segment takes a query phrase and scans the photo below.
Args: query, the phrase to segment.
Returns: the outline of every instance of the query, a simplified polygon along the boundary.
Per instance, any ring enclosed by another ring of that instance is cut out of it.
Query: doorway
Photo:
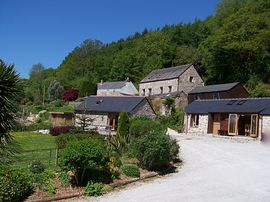
[[[245,136],[250,136],[251,122],[251,115],[241,115],[239,116],[238,125],[238,135]]]
[[[118,114],[114,113],[110,113],[109,115],[108,113],[108,124],[110,127],[112,131],[113,131],[117,130],[118,122]]]

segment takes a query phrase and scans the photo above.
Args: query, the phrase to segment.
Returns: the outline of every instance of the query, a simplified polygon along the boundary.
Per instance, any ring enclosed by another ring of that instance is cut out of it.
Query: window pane
[[[235,133],[236,125],[236,115],[230,115],[230,122],[229,129],[229,133]]]

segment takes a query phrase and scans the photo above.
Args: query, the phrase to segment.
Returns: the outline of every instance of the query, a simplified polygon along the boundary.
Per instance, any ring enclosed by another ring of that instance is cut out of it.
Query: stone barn
[[[159,99],[162,101],[169,97],[174,99],[176,107],[180,108],[184,108],[188,103],[188,93],[192,90],[197,87],[204,86],[204,83],[202,79],[195,68],[191,63],[184,65],[173,67],[154,70],[149,74],[140,82],[139,87],[139,94],[142,96],[147,96],[151,98],[151,100]],[[165,114],[165,108],[163,104],[160,108],[161,114]]]
[[[114,134],[117,129],[118,123],[119,114],[122,112],[127,112],[130,116],[135,117],[148,117],[152,119],[156,119],[156,114],[147,98],[140,96],[89,96],[80,105],[76,107],[75,111],[76,119],[76,126],[81,127],[79,125],[81,117],[84,117],[88,119],[88,123],[86,129],[87,130],[93,129],[97,130],[100,134],[107,134],[111,133]]]

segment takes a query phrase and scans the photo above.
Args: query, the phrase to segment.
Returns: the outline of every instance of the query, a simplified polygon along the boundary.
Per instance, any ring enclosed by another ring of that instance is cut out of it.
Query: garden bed
[[[57,189],[57,190],[56,194],[52,195],[49,194],[45,192],[40,189],[36,189],[36,191],[30,196],[24,201],[26,202],[41,202],[54,201],[77,197],[84,195],[84,187],[70,187],[72,186],[66,187],[62,187],[60,182],[58,180],[54,180],[53,183]],[[119,187],[139,181],[149,178],[155,177],[158,176],[158,173],[140,169],[140,178],[134,178],[121,174],[118,179],[116,179],[112,182],[109,184],[107,184],[107,193],[115,188]]]

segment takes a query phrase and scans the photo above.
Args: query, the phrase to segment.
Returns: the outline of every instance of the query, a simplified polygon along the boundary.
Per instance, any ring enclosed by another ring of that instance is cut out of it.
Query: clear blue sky
[[[52,67],[56,68],[60,65],[65,56],[83,41],[89,38],[98,39],[105,43],[108,43],[128,36],[137,31],[141,32],[145,27],[151,29],[164,26],[166,24],[174,24],[184,22],[193,22],[195,18],[204,19],[208,16],[214,14],[215,6],[220,0],[123,0],[0,0],[0,58],[7,63],[14,63],[17,71],[23,77],[28,77],[29,72],[33,64],[40,62],[47,68]]]

